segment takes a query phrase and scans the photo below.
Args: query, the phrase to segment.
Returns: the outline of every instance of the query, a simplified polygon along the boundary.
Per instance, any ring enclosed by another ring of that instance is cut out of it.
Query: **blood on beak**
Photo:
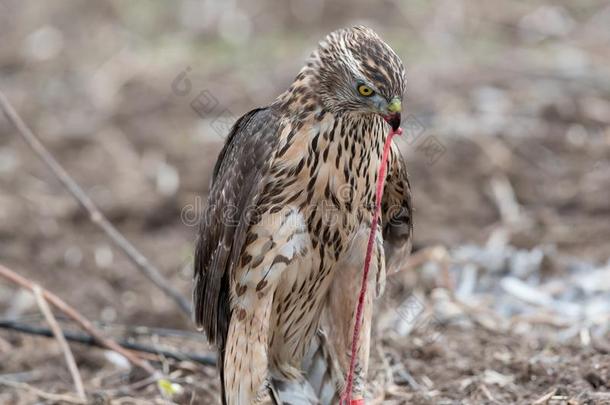
[[[397,131],[400,126],[401,122],[401,116],[400,111],[396,113],[388,114],[383,117],[390,125],[394,131]]]
[[[401,111],[402,107],[400,98],[396,97],[389,102],[387,107],[388,113],[384,118],[390,125],[395,132],[400,126],[401,118]]]

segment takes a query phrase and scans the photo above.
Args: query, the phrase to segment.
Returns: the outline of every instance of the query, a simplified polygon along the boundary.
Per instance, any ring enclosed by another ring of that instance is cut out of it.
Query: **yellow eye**
[[[369,87],[363,84],[360,84],[357,89],[360,95],[367,97],[372,96],[374,93],[374,91]]]

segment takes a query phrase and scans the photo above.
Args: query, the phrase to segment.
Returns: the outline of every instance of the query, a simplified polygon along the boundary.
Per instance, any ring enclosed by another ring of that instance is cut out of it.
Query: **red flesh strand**
[[[355,365],[363,311],[364,307],[364,301],[367,289],[367,282],[375,237],[376,236],[377,224],[381,208],[381,202],[385,179],[387,162],[392,139],[396,135],[402,135],[402,127],[395,130],[391,129],[385,142],[376,186],[375,203],[375,208],[368,240],[361,285],[353,330],[351,349],[351,356],[349,370],[346,379],[346,386],[344,391],[341,396],[340,404],[357,405],[364,405],[364,399],[351,399]]]

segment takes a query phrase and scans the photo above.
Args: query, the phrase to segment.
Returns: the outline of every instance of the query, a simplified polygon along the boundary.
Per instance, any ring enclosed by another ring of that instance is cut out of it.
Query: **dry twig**
[[[4,378],[0,378],[0,385],[8,386],[17,389],[29,392],[38,397],[42,399],[57,403],[83,404],[87,404],[86,400],[76,397],[70,395],[50,393],[43,391],[32,386],[26,383],[8,380]]]
[[[532,402],[532,405],[541,405],[546,403],[554,396],[557,391],[557,388],[553,388],[553,389],[536,400]]]
[[[41,286],[34,284],[33,287],[33,292],[39,308],[43,314],[62,350],[76,389],[77,394],[82,400],[86,400],[86,397],[81,376],[70,348],[63,333],[46,301],[43,296]]]
[[[180,361],[186,360],[209,366],[216,366],[216,356],[212,355],[202,355],[197,353],[181,352],[171,350],[167,350],[127,340],[117,340],[116,342],[123,347],[130,350],[148,354],[161,355],[165,357]],[[9,320],[0,320],[0,328],[27,334],[48,337],[52,337],[53,333],[50,329]],[[102,344],[90,336],[86,334],[64,331],[65,338],[70,341],[92,346],[104,347]]]
[[[14,126],[18,133],[78,202],[87,212],[91,221],[106,233],[117,247],[124,252],[127,256],[146,277],[177,304],[186,315],[190,316],[190,305],[183,295],[172,287],[155,266],[130,242],[113,226],[97,207],[93,201],[63,168],[25,123],[1,91],[0,92],[0,107],[9,121]]]
[[[503,224],[508,225],[515,225],[519,223],[522,218],[521,208],[517,200],[513,186],[507,176],[503,172],[498,172],[490,179],[490,184],[493,196]]]
[[[130,351],[125,349],[115,342],[105,337],[95,328],[93,324],[72,307],[57,296],[47,290],[42,289],[42,295],[46,300],[73,320],[83,329],[98,341],[105,347],[122,355],[132,363],[148,372],[150,375],[158,373],[149,363],[141,359],[136,355]],[[0,264],[0,276],[30,291],[34,291],[34,283],[16,273],[4,266]]]

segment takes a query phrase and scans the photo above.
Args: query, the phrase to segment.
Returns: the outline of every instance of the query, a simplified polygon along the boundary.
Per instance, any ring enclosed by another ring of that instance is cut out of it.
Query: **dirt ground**
[[[196,228],[193,220],[203,208],[211,170],[230,123],[251,108],[267,104],[289,85],[307,55],[324,35],[335,28],[363,23],[375,28],[406,62],[408,82],[403,123],[405,136],[397,141],[407,159],[415,203],[415,251],[437,246],[446,252],[445,261],[434,259],[392,277],[385,297],[380,300],[371,369],[372,403],[451,404],[610,404],[610,46],[610,7],[605,1],[560,2],[484,2],[480,0],[417,2],[314,1],[309,3],[161,1],[44,2],[0,0],[0,88],[61,164],[89,194],[116,227],[144,253],[185,296],[190,296],[191,258]],[[210,347],[172,302],[147,281],[92,222],[4,119],[0,119],[0,263],[52,290],[112,336],[183,351],[211,354]],[[216,368],[157,356],[153,365],[167,372],[182,392],[169,395],[110,352],[74,343],[72,347],[91,403],[219,403]],[[0,329],[0,404],[60,403],[74,397],[74,388],[56,340]],[[33,296],[0,279],[0,318],[45,326]],[[422,307],[412,319],[400,310],[413,296]],[[185,331],[176,337],[159,330],[138,334],[135,325]],[[66,320],[60,321],[69,331],[77,329]]]

